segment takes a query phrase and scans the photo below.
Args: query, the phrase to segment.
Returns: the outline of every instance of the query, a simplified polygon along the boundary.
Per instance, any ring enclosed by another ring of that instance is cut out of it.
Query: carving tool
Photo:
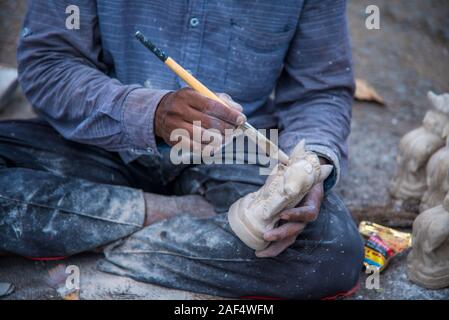
[[[134,36],[158,58],[163,62],[177,75],[192,88],[203,95],[222,104],[226,107],[231,108],[214,93],[210,90],[163,51],[156,46],[139,31],[137,31]],[[287,164],[289,159],[290,158],[271,141],[246,121],[240,128],[244,130],[245,134],[257,144],[266,154],[275,158],[276,152],[278,156],[277,159],[282,163]]]

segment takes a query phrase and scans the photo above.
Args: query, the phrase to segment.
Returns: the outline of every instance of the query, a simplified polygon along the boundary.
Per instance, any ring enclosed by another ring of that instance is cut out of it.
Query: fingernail
[[[246,121],[246,117],[241,115],[239,116],[238,117],[236,123],[237,121],[237,125],[243,125]]]

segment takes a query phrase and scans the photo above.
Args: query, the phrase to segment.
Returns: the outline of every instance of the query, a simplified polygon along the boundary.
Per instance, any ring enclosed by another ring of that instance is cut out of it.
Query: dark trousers
[[[210,218],[195,218],[182,212],[176,217],[142,228],[144,217],[143,191],[164,194],[201,194],[214,205],[218,212],[225,212],[234,201],[248,193],[257,190],[267,177],[259,175],[257,165],[207,165],[175,166],[171,164],[165,151],[158,157],[143,156],[126,165],[116,153],[66,140],[47,124],[38,120],[0,122],[0,250],[28,257],[64,257],[109,244],[104,251],[106,257],[98,264],[101,270],[168,287],[229,297],[264,296],[287,298],[322,298],[352,289],[358,281],[363,255],[362,241],[348,212],[340,198],[332,192],[326,194],[318,219],[308,225],[292,246],[275,258],[256,258],[254,252],[234,236],[227,223],[226,214],[219,213]]]

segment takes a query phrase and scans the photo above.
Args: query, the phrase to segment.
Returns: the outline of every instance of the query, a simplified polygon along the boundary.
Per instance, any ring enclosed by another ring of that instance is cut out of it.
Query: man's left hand
[[[323,183],[319,183],[313,187],[297,207],[285,210],[280,213],[280,223],[278,227],[266,232],[263,236],[266,241],[272,242],[267,248],[256,252],[256,257],[275,257],[286,249],[295,242],[297,237],[304,229],[308,222],[314,221],[318,216],[324,196],[324,190]]]

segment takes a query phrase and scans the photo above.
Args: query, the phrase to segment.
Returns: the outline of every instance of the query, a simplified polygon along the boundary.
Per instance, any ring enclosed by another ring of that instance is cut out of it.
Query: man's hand
[[[286,249],[295,242],[297,237],[305,228],[308,222],[313,222],[318,216],[324,196],[324,190],[323,183],[319,183],[312,188],[297,207],[283,211],[280,215],[281,220],[279,226],[265,233],[263,236],[266,241],[272,242],[266,249],[256,252],[256,257],[275,257]],[[329,164],[328,160],[320,157],[320,164]]]
[[[266,241],[272,242],[266,249],[256,252],[256,257],[275,257],[293,244],[298,236],[304,229],[308,222],[314,221],[317,217],[319,213],[324,194],[322,182],[314,186],[305,197],[298,207],[297,207],[283,211],[280,216],[281,218],[280,224],[278,227],[266,232],[263,236]]]
[[[202,132],[206,129],[217,129],[223,134],[225,129],[232,129],[242,124],[246,121],[246,117],[242,113],[242,107],[236,103],[227,94],[219,94],[220,99],[224,100],[224,102],[233,108],[228,108],[222,104],[206,97],[189,88],[184,88],[177,91],[165,95],[160,102],[157,108],[155,116],[155,134],[160,137],[169,145],[174,145],[178,141],[170,141],[170,135],[174,129],[185,129],[190,134],[190,138],[194,140],[193,129],[193,121],[201,121]],[[201,145],[202,141],[194,141],[194,145]]]

